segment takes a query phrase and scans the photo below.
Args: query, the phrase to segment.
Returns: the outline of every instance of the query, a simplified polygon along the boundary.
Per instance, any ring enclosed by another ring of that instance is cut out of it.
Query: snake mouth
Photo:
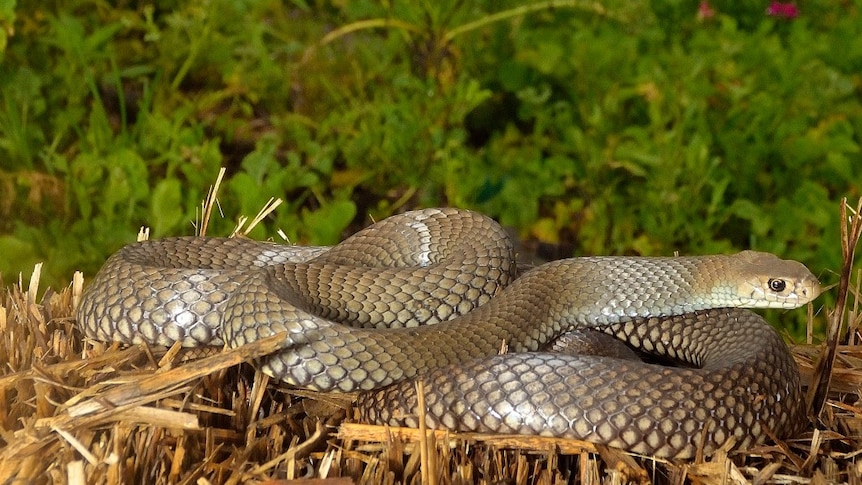
[[[796,283],[793,288],[788,294],[786,298],[789,305],[785,305],[785,308],[797,308],[813,301],[822,294],[822,288],[818,280],[814,278],[804,278]]]
[[[812,278],[803,280],[800,286],[799,293],[804,301],[804,304],[814,300],[822,294],[823,288],[817,279]]]

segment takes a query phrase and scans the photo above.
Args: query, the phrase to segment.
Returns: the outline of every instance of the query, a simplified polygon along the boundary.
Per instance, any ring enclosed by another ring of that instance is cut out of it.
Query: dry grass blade
[[[849,292],[856,248],[862,235],[862,198],[858,202],[855,210],[850,217],[847,213],[848,207],[846,198],[841,201],[840,211],[842,224],[841,229],[842,256],[843,261],[838,288],[835,308],[830,312],[828,320],[828,332],[823,353],[818,362],[814,374],[814,381],[809,389],[808,398],[808,408],[813,419],[820,419],[827,398],[832,376],[838,345],[841,339],[841,330],[844,326],[846,311],[847,296]]]
[[[218,203],[217,195],[226,171],[226,170],[223,166],[219,172],[216,180],[212,187],[210,187],[206,198],[202,203],[202,215],[197,235],[204,236],[207,234],[208,225],[211,218],[213,209]]]
[[[268,202],[265,205],[251,221],[247,227],[245,227],[248,218],[241,217],[236,226],[229,236],[234,237],[237,235],[247,236],[251,230],[265,218],[269,214],[282,204],[283,200],[275,198],[270,198]]]
[[[68,408],[68,416],[75,418],[105,412],[130,403],[145,404],[160,392],[186,385],[191,381],[256,358],[273,353],[281,347],[286,338],[285,334],[277,334],[247,345],[228,350],[213,356],[199,360],[194,367],[184,366],[150,376],[139,381],[131,382],[103,392],[96,397]]]

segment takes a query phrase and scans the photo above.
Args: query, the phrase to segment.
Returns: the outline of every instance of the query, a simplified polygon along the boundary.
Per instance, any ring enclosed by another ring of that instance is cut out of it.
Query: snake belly
[[[798,307],[820,294],[819,284],[803,265],[763,253],[663,258],[623,257],[576,258],[544,264],[517,278],[512,246],[502,229],[488,217],[456,209],[425,209],[387,218],[331,248],[297,248],[237,239],[177,238],[129,245],[110,258],[83,295],[76,315],[85,335],[95,339],[193,346],[207,344],[237,346],[284,331],[288,334],[281,351],[258,362],[263,371],[294,386],[325,391],[364,391],[357,403],[361,419],[369,422],[416,426],[416,395],[411,379],[420,376],[426,384],[427,426],[454,430],[538,434],[578,438],[658,456],[686,459],[700,449],[708,454],[732,439],[738,448],[764,441],[768,431],[779,437],[792,436],[803,423],[798,369],[779,335],[755,313],[733,307]],[[538,352],[572,329],[603,332],[624,341],[629,347],[686,364],[692,368],[675,368],[616,358]],[[504,342],[510,354],[496,356]]]

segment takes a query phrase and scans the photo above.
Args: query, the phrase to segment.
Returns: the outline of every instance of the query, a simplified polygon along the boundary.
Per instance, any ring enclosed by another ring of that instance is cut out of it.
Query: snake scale
[[[560,260],[533,268],[518,277],[513,246],[497,223],[475,212],[453,209],[427,209],[393,216],[366,228],[336,246],[307,248],[238,239],[185,237],[142,242],[127,246],[110,257],[81,298],[76,318],[88,338],[131,343],[238,346],[285,330],[288,336],[281,351],[257,363],[265,372],[293,386],[326,391],[362,391],[357,402],[360,420],[393,425],[417,425],[414,378],[420,375],[425,383],[428,427],[465,431],[532,434],[577,438],[662,457],[689,458],[701,448],[707,455],[730,440],[740,449],[765,440],[769,431],[780,438],[794,435],[804,422],[798,370],[784,342],[760,316],[741,307],[795,308],[816,298],[821,290],[816,278],[802,264],[759,252],[692,257],[591,257]],[[669,366],[613,357],[544,351],[557,338],[568,333],[612,336],[631,348],[684,366]],[[504,342],[509,352],[498,356]]]

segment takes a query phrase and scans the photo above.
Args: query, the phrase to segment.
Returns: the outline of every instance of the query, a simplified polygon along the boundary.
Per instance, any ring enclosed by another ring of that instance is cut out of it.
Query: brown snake
[[[361,418],[370,422],[417,426],[414,376],[424,376],[428,427],[467,431],[536,434],[577,438],[658,456],[687,459],[700,449],[709,454],[730,439],[740,448],[765,440],[768,431],[782,438],[799,431],[803,419],[798,369],[780,337],[760,316],[737,307],[795,308],[814,299],[821,291],[816,278],[800,263],[757,252],[694,257],[602,257],[565,259],[537,267],[517,278],[513,247],[497,223],[476,213],[453,209],[425,209],[387,218],[331,248],[301,248],[239,239],[175,238],[132,244],[120,250],[107,261],[83,296],[76,316],[86,335],[94,339],[163,344],[238,346],[285,330],[289,334],[282,350],[259,363],[265,372],[293,386],[319,390],[362,391],[357,404]],[[687,365],[683,368],[606,357],[538,352],[567,331],[610,334],[634,349]],[[510,353],[496,356],[504,342]]]

